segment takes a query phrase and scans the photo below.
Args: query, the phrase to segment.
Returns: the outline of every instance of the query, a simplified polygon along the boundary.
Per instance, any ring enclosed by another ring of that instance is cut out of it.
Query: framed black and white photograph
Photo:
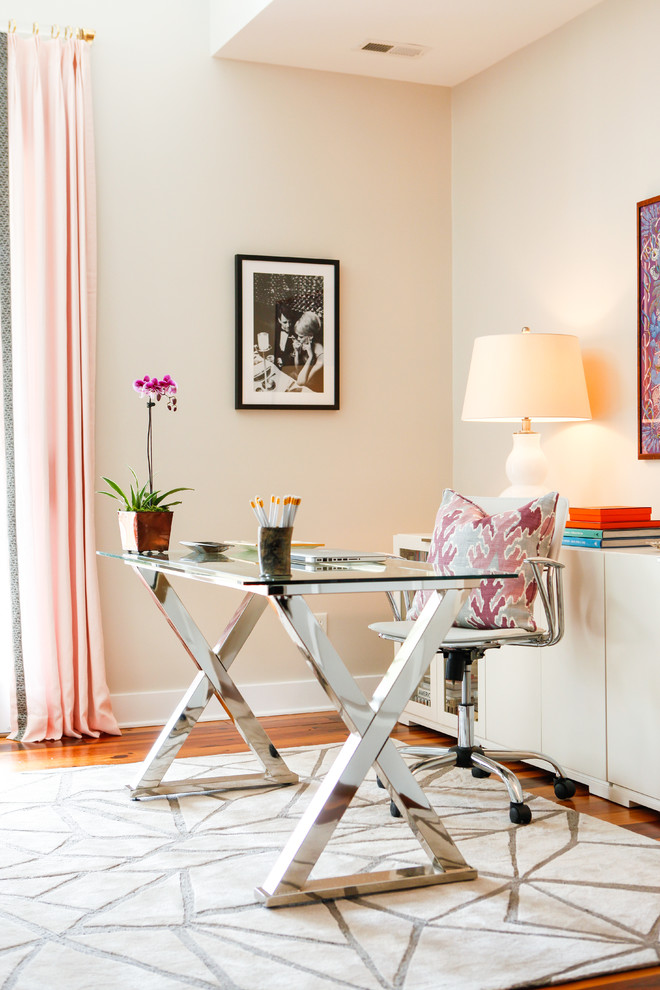
[[[335,260],[236,255],[236,409],[339,409],[339,262]]]

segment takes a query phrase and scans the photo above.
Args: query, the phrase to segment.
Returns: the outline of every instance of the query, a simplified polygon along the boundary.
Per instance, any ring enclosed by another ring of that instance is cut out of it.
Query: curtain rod
[[[50,27],[50,35],[53,39],[59,37],[61,32],[64,39],[76,38],[82,40],[91,44],[95,38],[95,31],[86,29],[81,27],[77,28],[67,26],[61,30],[59,25],[55,24]],[[7,33],[16,33],[17,29],[16,21],[13,18],[9,20]],[[34,21],[31,34],[38,35],[40,31],[38,22]]]

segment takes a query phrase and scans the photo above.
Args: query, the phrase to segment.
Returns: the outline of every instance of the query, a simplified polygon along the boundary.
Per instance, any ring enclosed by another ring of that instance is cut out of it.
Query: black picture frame
[[[236,409],[339,409],[339,260],[236,254],[235,259],[236,322]]]

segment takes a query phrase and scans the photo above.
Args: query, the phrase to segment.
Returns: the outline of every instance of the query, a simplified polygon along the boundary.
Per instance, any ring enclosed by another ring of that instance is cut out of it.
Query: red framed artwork
[[[638,289],[638,459],[660,458],[660,195],[637,203]]]

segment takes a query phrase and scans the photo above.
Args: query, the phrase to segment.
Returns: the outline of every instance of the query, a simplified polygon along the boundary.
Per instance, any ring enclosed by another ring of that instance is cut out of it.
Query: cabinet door
[[[565,614],[565,633],[557,646],[541,649],[542,721],[542,750],[568,769],[604,780],[607,774],[606,749],[605,621],[604,612],[605,553],[600,551],[563,548],[562,553]]]
[[[647,552],[609,552],[606,557],[605,572],[607,621],[606,634],[608,743],[608,777],[611,782],[660,800],[660,636],[660,556]]]
[[[538,751],[541,745],[541,685],[539,648],[504,646],[500,649],[487,651],[484,661],[485,671],[485,718],[487,742],[512,749],[531,749]]]
[[[456,691],[451,692],[451,686],[444,680],[444,658],[439,654],[432,662],[429,671],[413,694],[404,711],[408,720],[449,734],[453,736],[457,736]],[[460,700],[460,685],[458,691],[458,700]]]
[[[445,680],[445,663],[442,655],[438,655],[432,662],[428,673],[414,692],[404,711],[405,724],[413,723],[427,726],[457,738],[458,728],[458,705],[461,700],[462,691],[460,682],[450,682]],[[484,692],[483,685],[485,681],[484,660],[479,660],[477,665],[471,668],[474,726],[476,739],[481,740],[486,737]]]

